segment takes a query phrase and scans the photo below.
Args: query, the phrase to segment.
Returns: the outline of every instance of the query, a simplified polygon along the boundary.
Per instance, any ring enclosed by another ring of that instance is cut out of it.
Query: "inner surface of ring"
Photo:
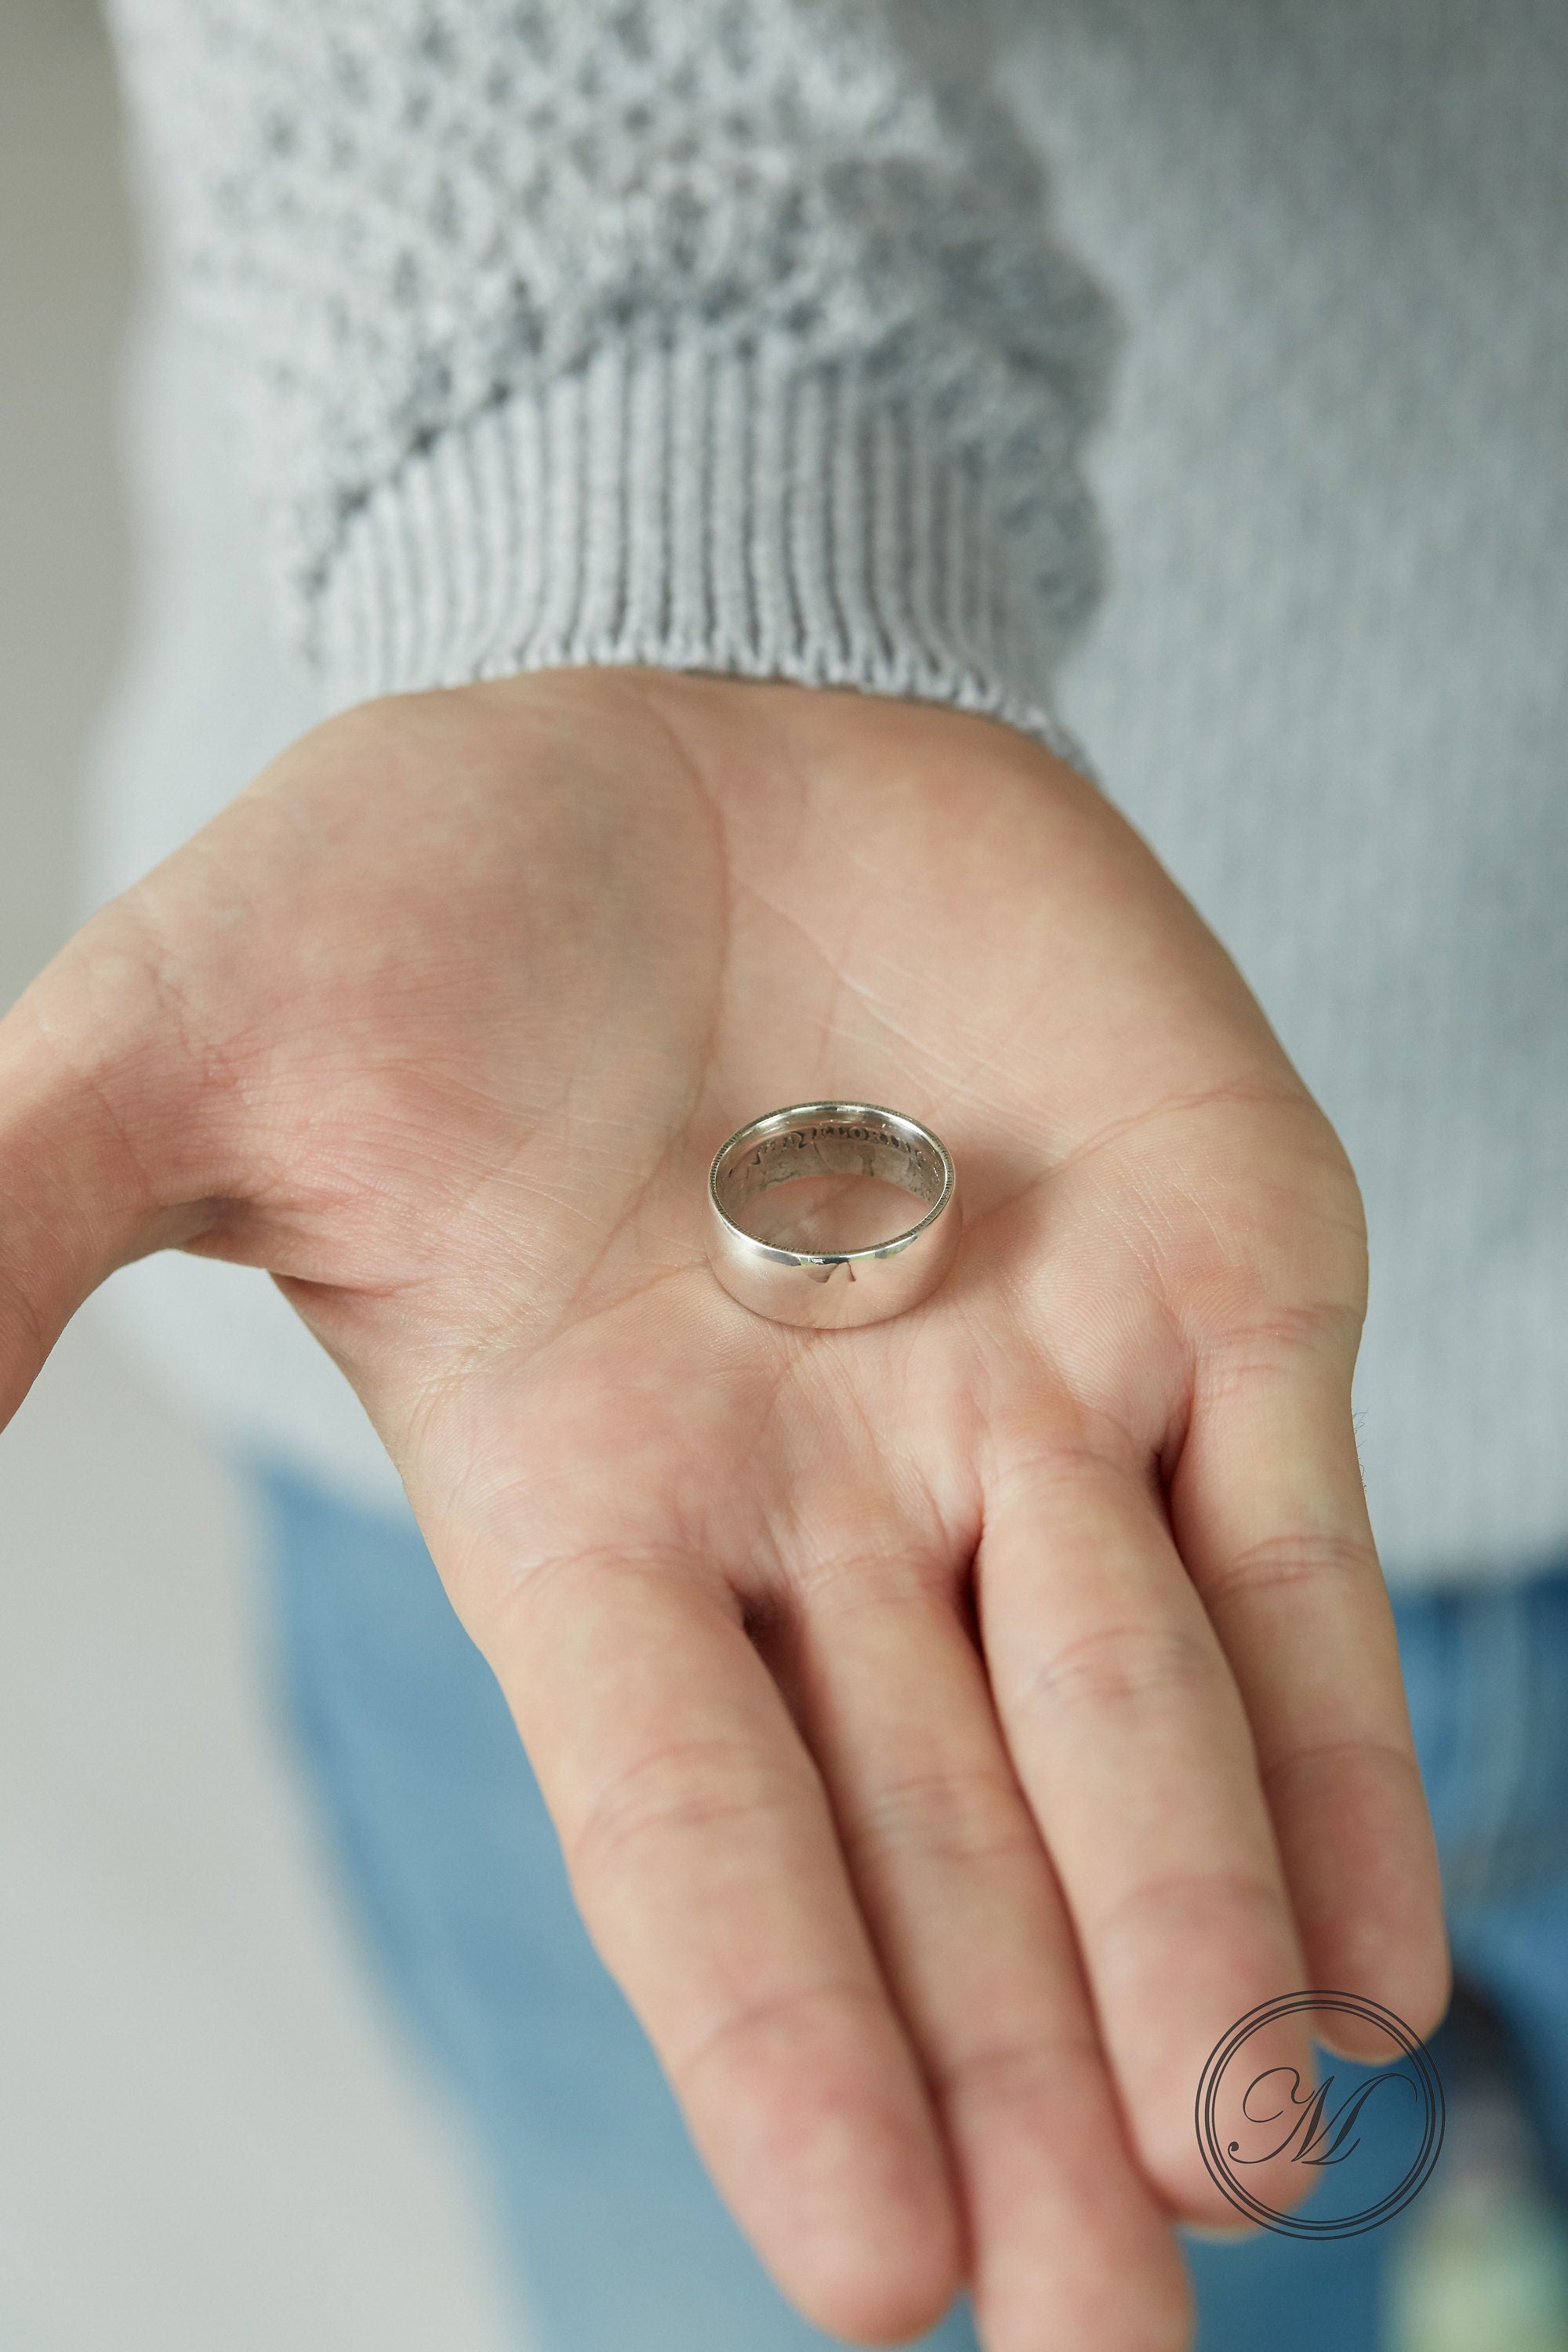
[[[875,1118],[819,1116],[762,1136],[740,1139],[721,1156],[713,1183],[721,1208],[733,1221],[758,1196],[776,1185],[811,1175],[849,1175],[895,1185],[929,1209],[941,1200],[947,1176],[942,1159],[928,1143]]]

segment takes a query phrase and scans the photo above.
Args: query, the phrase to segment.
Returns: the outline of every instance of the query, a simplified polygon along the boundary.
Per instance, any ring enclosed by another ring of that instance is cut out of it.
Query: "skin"
[[[1163,2352],[1188,2331],[1171,2217],[1235,2221],[1200,2164],[1192,2099],[1211,2045],[1256,2003],[1312,1983],[1365,1993],[1427,2032],[1447,1995],[1436,1874],[1352,1440],[1349,1390],[1366,1281],[1362,1209],[1346,1159],[1227,959],[1131,829],[1070,769],[991,721],[847,694],[631,671],[547,675],[367,705],[304,738],[188,845],[86,927],[0,1025],[0,1412],[13,1412],[65,1321],[115,1265],[168,1244],[267,1266],[355,1385],[401,1472],[452,1601],[500,1678],[551,1806],[589,1928],[648,2030],[721,2190],[784,2289],[822,2327],[858,2341],[894,2341],[932,2323],[966,2280],[989,2352]],[[888,1102],[936,1126],[961,1171],[964,1243],[946,1285],[910,1315],[859,1331],[810,1334],[748,1316],[703,1264],[704,1171],[718,1141],[763,1108],[831,1095]]]

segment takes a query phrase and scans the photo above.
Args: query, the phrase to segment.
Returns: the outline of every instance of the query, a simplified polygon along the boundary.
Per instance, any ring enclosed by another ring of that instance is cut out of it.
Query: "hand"
[[[1191,2110],[1207,2050],[1254,2003],[1313,1982],[1369,1993],[1425,2030],[1446,1997],[1438,1895],[1389,1618],[1365,1517],[1348,1403],[1365,1258],[1357,1192],[1341,1150],[1215,940],[1104,798],[1057,761],[994,723],[867,697],[636,672],[543,675],[363,707],[305,738],[182,852],[89,924],[0,1027],[0,1412],[11,1412],[74,1307],[119,1262],[166,1244],[267,1265],[356,1386],[399,1467],[454,1604],[500,1677],[554,1814],[588,1926],[647,2025],[722,2191],[787,2292],[830,2331],[880,2340],[931,2324],[965,2275],[993,2352],[1174,2346],[1186,2325],[1167,2211],[1231,2221],[1200,2166]],[[783,1102],[835,1096],[882,1100],[933,1124],[959,1164],[965,1240],[945,1286],[903,1318],[817,1335],[757,1320],[720,1292],[702,1261],[705,1163],[727,1131]]]

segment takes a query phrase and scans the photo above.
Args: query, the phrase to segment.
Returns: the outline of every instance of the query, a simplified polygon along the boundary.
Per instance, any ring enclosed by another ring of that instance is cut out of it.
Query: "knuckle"
[[[1381,1577],[1375,1549],[1369,1536],[1343,1535],[1324,1531],[1284,1530],[1249,1543],[1203,1573],[1204,1596],[1210,1606],[1221,1606],[1239,1594],[1250,1598],[1306,1588],[1321,1591],[1337,1586],[1356,1587]]]
[[[1022,2027],[1008,2032],[991,2032],[972,2044],[940,2053],[931,2063],[934,2083],[945,2107],[961,2105],[985,2110],[1032,2107],[1061,2098],[1067,2086],[1077,2080],[1098,2091],[1103,2080],[1103,2059],[1090,2032],[1074,2034]]]
[[[900,1604],[938,1592],[948,1577],[945,1559],[926,1558],[900,1536],[881,1545],[847,1548],[825,1553],[796,1571],[793,1581],[797,1599],[817,1622],[837,1620],[866,1609],[879,1609],[889,1603]]]
[[[1096,1970],[1141,1979],[1173,1945],[1187,1953],[1275,1950],[1289,1943],[1289,1915],[1283,1891],[1247,1869],[1195,1864],[1136,1879],[1106,1900],[1089,1928],[1096,1953]]]
[[[1037,1438],[1039,1423],[1047,1417],[1051,1406],[1031,1395],[1017,1419],[1023,1426],[1016,1430],[1004,1420],[1000,1431],[1005,1439],[1018,1439],[1006,1447],[1004,1476],[998,1482],[997,1504],[1031,1509],[1092,1503],[1137,1488],[1141,1474],[1141,1461],[1122,1428],[1105,1416],[1075,1413],[1071,1423],[1049,1432],[1045,1444],[1025,1442]]]
[[[615,1874],[639,1855],[709,1836],[718,1828],[784,1810],[798,1793],[795,1784],[743,1744],[730,1738],[686,1739],[658,1745],[616,1772],[563,1833],[563,1847],[574,1884],[583,1888]]]
[[[1281,1801],[1289,1790],[1303,1781],[1350,1786],[1383,1781],[1419,1793],[1419,1773],[1413,1750],[1396,1740],[1365,1731],[1302,1741],[1260,1763],[1260,1780],[1271,1801]]]
[[[1021,1702],[1026,1714],[1074,1717],[1084,1712],[1121,1715],[1157,1712],[1208,1696],[1216,1680],[1215,1662],[1203,1640],[1179,1626],[1128,1622],[1097,1627],[1057,1646],[1037,1660],[1025,1680]]]
[[[869,1986],[829,1977],[776,1987],[731,2002],[708,2022],[686,2048],[670,2055],[668,2063],[672,2079],[682,2091],[689,2091],[697,2076],[721,2056],[744,2059],[748,2045],[769,2044],[775,2058],[803,2045],[830,2040],[843,2033],[862,2034],[868,2012],[881,2008],[879,1998]]]
[[[1226,1318],[1206,1340],[1205,1387],[1218,1399],[1262,1377],[1298,1371],[1305,1360],[1314,1360],[1344,1369],[1347,1379],[1360,1339],[1363,1318],[1360,1275],[1347,1268],[1344,1283],[1337,1290],[1321,1282],[1317,1297],[1293,1298],[1272,1297]]]
[[[1199,1935],[1216,1947],[1235,1942],[1237,1923],[1245,1916],[1275,1924],[1285,1913],[1281,1888],[1247,1870],[1230,1866],[1194,1864],[1134,1881],[1109,1901],[1095,1921],[1095,1936],[1103,1951],[1126,1944],[1140,1951],[1158,1949],[1172,1934]]]
[[[901,1774],[886,1780],[843,1822],[841,1833],[851,1860],[874,1868],[917,1852],[921,1860],[961,1864],[967,1867],[1014,1861],[1037,1853],[1038,1840],[1013,1785],[994,1768],[937,1767]]]

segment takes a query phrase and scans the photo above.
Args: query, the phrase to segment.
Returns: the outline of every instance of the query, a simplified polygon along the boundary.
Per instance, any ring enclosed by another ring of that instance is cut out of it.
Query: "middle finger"
[[[1128,2151],[1058,1887],[998,1733],[982,1664],[948,1585],[897,1559],[856,1560],[814,1577],[790,1649],[791,1692],[826,1783],[859,1901],[930,2078],[962,2186],[976,2305],[986,2344],[997,2352],[1039,2352],[1059,2344],[1138,2347],[1141,2352],[1185,2342],[1185,2292],[1172,2238]]]

